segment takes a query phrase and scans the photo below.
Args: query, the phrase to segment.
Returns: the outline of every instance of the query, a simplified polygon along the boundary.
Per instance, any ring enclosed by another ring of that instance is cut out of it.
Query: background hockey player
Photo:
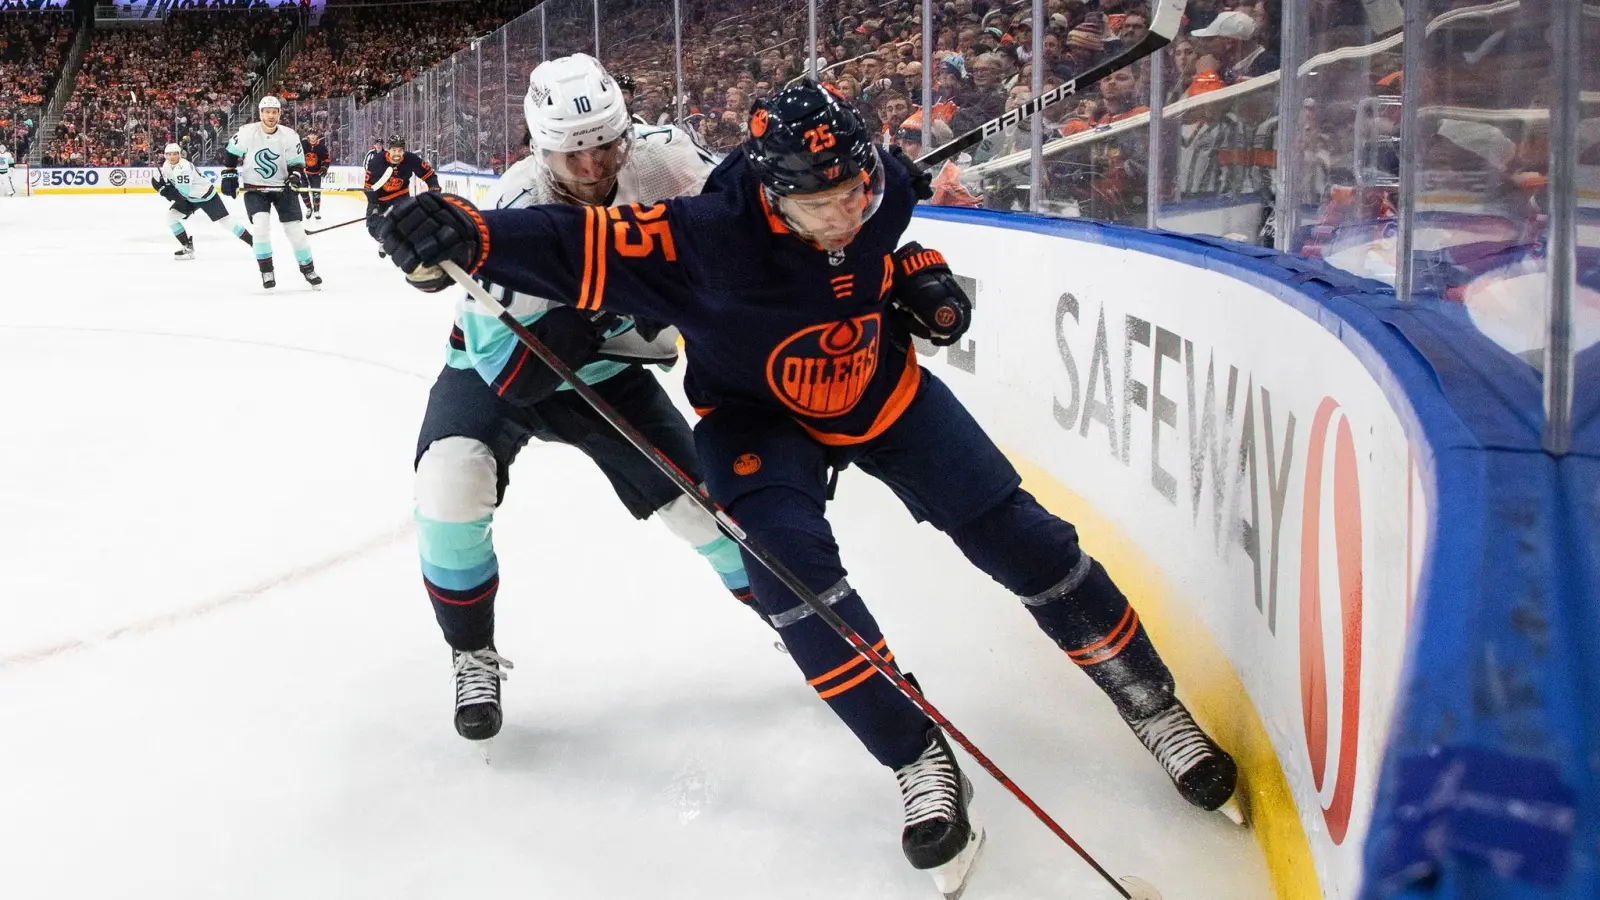
[[[274,211],[289,240],[298,266],[304,278],[316,290],[323,281],[315,271],[312,255],[302,221],[302,206],[295,191],[303,191],[307,184],[299,135],[292,129],[280,124],[281,106],[276,96],[266,95],[258,103],[260,121],[243,125],[230,141],[225,151],[225,167],[220,179],[222,192],[230,197],[236,197],[241,185],[240,164],[244,165],[243,183],[245,209],[253,232],[255,252],[264,288],[273,288],[276,284],[271,241],[271,218]]]
[[[578,446],[604,472],[627,511],[640,520],[654,515],[704,556],[733,595],[750,604],[748,581],[736,546],[719,532],[716,522],[686,498],[611,427],[524,349],[500,321],[463,297],[450,339],[448,362],[433,386],[418,442],[414,496],[424,583],[455,664],[458,733],[475,740],[494,736],[502,723],[499,701],[503,659],[496,654],[492,625],[500,574],[492,540],[492,520],[519,448],[531,438]],[[543,63],[532,72],[524,110],[539,151],[509,169],[499,181],[494,205],[508,208],[560,202],[647,203],[698,192],[714,165],[676,128],[633,128],[618,89],[594,58],[576,55]],[[692,475],[698,471],[690,429],[644,364],[676,361],[677,331],[646,329],[623,317],[590,314],[489,284],[516,316]]]
[[[4,144],[0,144],[0,190],[4,190],[7,195],[14,195],[20,192],[13,182],[11,173],[15,164],[15,159]]]
[[[306,134],[301,143],[301,148],[307,180],[307,190],[302,196],[306,211],[312,218],[320,220],[323,178],[329,169],[332,154],[330,149],[315,130],[311,128]]]
[[[167,213],[169,228],[182,246],[174,255],[177,260],[192,259],[194,255],[194,243],[184,226],[184,221],[197,210],[203,211],[210,219],[228,230],[247,245],[253,245],[253,237],[243,224],[233,217],[221,198],[215,185],[195,168],[191,162],[183,158],[181,147],[175,143],[168,143],[164,149],[164,161],[152,182],[152,188],[171,203]]]
[[[938,252],[900,241],[918,197],[928,195],[927,179],[900,156],[875,148],[870,132],[850,105],[807,80],[755,105],[744,145],[721,162],[700,196],[604,211],[566,206],[479,211],[461,197],[424,195],[396,206],[382,230],[385,246],[418,289],[441,290],[453,281],[433,266],[445,258],[510,289],[575,304],[580,311],[649,316],[678,324],[690,349],[685,385],[691,403],[705,413],[694,433],[710,495],[879,652],[894,659],[875,620],[848,580],[826,514],[826,472],[853,465],[890,486],[914,516],[946,532],[964,556],[1015,595],[1045,633],[1104,691],[1188,802],[1215,810],[1231,797],[1237,776],[1233,760],[1202,731],[1176,696],[1174,681],[1132,607],[1102,566],[1080,548],[1076,531],[1021,489],[1019,475],[946,386],[917,363],[912,334],[948,345],[966,331],[972,307]],[[970,818],[963,775],[941,732],[771,574],[747,557],[751,586],[808,681],[879,762],[896,772],[904,804],[903,851],[915,868],[929,870],[946,894],[959,890],[983,837]]]
[[[439,180],[431,165],[417,154],[407,150],[404,139],[398,135],[390,138],[384,153],[377,155],[369,154],[364,180],[364,192],[368,201],[366,222],[369,233],[375,238],[383,216],[395,202],[409,195],[413,177],[424,181],[430,191],[441,191]]]

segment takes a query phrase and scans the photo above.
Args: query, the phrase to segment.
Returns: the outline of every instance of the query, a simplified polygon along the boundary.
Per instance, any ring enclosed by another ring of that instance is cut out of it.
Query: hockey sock
[[[284,222],[283,227],[288,237],[297,263],[302,269],[312,265],[312,255],[302,221]]]
[[[179,242],[185,246],[189,246],[190,242],[183,223],[183,217],[176,210],[168,209],[167,214],[170,231]]]
[[[1043,631],[1109,695],[1124,717],[1140,717],[1160,711],[1171,702],[1173,679],[1139,622],[1139,616],[1102,567],[1081,551],[1075,527],[1045,510],[1030,494],[1020,488],[972,521],[948,533],[973,563],[1020,597]]]
[[[490,537],[492,517],[461,523],[439,521],[425,517],[419,510],[415,516],[419,530],[419,549],[424,582],[438,622],[447,642],[455,649],[466,650],[482,649],[492,641],[494,632],[494,602],[498,587],[498,563]]]
[[[758,602],[777,630],[790,654],[816,692],[881,764],[896,769],[917,759],[927,745],[926,733],[932,722],[860,656],[829,626],[764,567],[747,558],[744,563]],[[739,499],[729,511],[762,545],[784,548],[784,562],[879,653],[892,662],[894,658],[874,618],[846,580],[835,543],[819,500],[788,487],[767,487]]]
[[[748,592],[750,582],[737,544],[723,534],[714,518],[688,497],[680,496],[657,510],[656,514],[671,532],[691,545],[711,566],[725,587],[737,595]]]
[[[1040,626],[1113,701],[1122,716],[1130,721],[1150,716],[1170,706],[1174,695],[1173,678],[1144,629],[1135,610],[1099,563],[1079,551],[1074,567],[1058,585],[1045,593],[1021,598]]]
[[[264,211],[255,214],[250,220],[252,228],[253,244],[255,255],[263,272],[272,271],[272,250],[270,232],[270,214]]]

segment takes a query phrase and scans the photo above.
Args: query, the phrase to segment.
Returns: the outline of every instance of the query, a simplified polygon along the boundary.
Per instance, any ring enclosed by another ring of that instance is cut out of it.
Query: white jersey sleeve
[[[259,121],[242,126],[229,143],[226,152],[241,158],[238,168],[242,183],[248,188],[281,188],[285,185],[289,166],[305,164],[300,137],[293,129],[281,125],[271,134],[266,133]]]
[[[638,203],[648,205],[676,197],[699,194],[718,161],[693,141],[687,133],[674,126],[635,125],[633,149],[619,181],[616,204]]]
[[[173,185],[191,202],[202,203],[207,201],[216,194],[216,189],[212,182],[199,172],[190,161],[181,159],[176,166],[164,162],[160,170],[162,178]]]
[[[9,152],[0,152],[0,174],[9,173],[15,161]]]

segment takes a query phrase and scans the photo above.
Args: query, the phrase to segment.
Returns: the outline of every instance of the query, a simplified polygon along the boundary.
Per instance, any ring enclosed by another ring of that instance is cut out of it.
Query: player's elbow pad
[[[528,329],[569,368],[575,372],[595,359],[602,340],[602,335],[596,325],[576,309],[569,307],[555,307],[533,323]],[[562,386],[563,382],[552,370],[519,343],[499,376],[491,386],[506,400],[520,406],[530,406],[547,398]]]

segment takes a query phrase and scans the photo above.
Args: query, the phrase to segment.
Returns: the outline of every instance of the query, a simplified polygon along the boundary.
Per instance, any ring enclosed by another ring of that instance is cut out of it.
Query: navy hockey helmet
[[[406,141],[404,137],[397,135],[392,135],[385,144],[385,148],[397,148],[402,150],[406,149]]]
[[[792,232],[826,250],[841,250],[880,206],[884,190],[883,165],[871,134],[857,112],[839,95],[806,78],[787,88],[771,99],[757,101],[750,114],[748,136],[743,145],[745,156],[761,184],[766,205]]]

